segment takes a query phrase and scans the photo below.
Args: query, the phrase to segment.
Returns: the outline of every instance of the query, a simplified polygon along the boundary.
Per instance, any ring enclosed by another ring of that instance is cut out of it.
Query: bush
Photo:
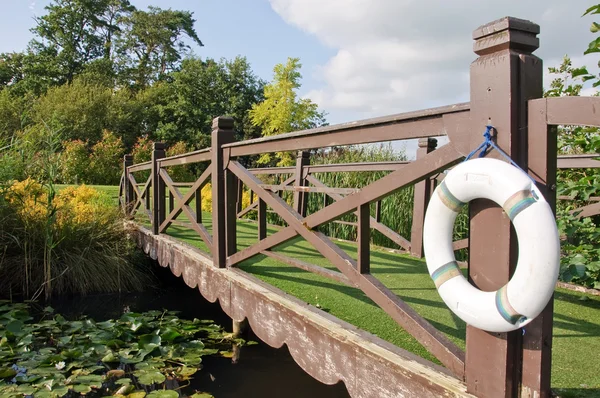
[[[201,199],[202,203],[201,207],[203,212],[212,212],[212,187],[210,183],[206,183],[201,190]],[[250,205],[250,193],[248,190],[244,190],[242,194],[242,210]]]
[[[171,177],[174,181],[181,182],[188,182],[194,180],[194,175],[190,168],[190,165],[183,165],[179,166],[174,166],[169,168],[168,172]],[[191,150],[184,141],[179,141],[171,146],[166,150],[166,156],[172,156],[176,155],[183,154],[190,152]]]
[[[89,182],[88,178],[90,175],[90,166],[89,151],[85,142],[79,140],[63,141],[63,150],[61,166],[61,178],[63,182],[68,184],[85,182]]]
[[[46,94],[39,97],[33,108],[33,119],[35,123],[47,123],[54,129],[60,131],[63,139],[80,139],[94,143],[101,139],[106,120],[109,107],[113,94],[111,89],[98,85],[89,84],[81,80],[76,80],[71,83],[49,89]]]
[[[27,298],[34,298],[45,292],[47,298],[52,294],[106,292],[126,290],[143,290],[151,278],[138,266],[134,265],[137,252],[125,229],[118,209],[109,197],[87,186],[69,187],[60,191],[53,197],[51,191],[32,179],[12,183],[0,196],[0,249],[3,255],[0,271],[0,292],[6,295],[21,293]]]
[[[95,144],[92,148],[92,152],[90,156],[90,168],[94,176],[90,179],[94,184],[105,185],[118,185],[122,171],[122,161],[125,150],[121,138],[116,136],[111,132],[104,130],[102,141]]]

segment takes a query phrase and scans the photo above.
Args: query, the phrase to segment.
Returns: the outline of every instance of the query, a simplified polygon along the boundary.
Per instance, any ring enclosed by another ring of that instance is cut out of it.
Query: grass
[[[359,290],[259,255],[240,264],[241,269],[282,290],[333,315],[396,345],[432,361],[437,362],[417,341],[394,322],[390,317]],[[600,397],[600,373],[596,364],[595,354],[600,352],[600,298],[563,289],[556,289],[555,305],[552,371],[552,387],[562,397]],[[371,273],[459,346],[464,349],[466,324],[457,317],[445,306],[428,274],[425,261],[373,248],[371,255]],[[299,237],[276,247],[274,251],[329,269],[336,269],[305,241]],[[237,224],[238,249],[248,247],[257,241],[257,229],[256,224],[240,219]],[[208,249],[197,234],[187,228],[172,225],[167,233],[205,251]],[[338,246],[356,259],[356,248],[354,244],[337,242]],[[211,231],[211,213],[202,213],[206,228]],[[140,217],[139,221],[147,224],[148,219]],[[276,232],[277,228],[271,227],[268,234]],[[179,219],[186,222],[185,216],[181,215]]]

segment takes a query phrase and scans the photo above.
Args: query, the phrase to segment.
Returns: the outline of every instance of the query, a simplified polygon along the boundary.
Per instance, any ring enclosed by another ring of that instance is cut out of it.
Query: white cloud
[[[469,65],[476,56],[472,51],[472,31],[480,25],[507,15],[531,20],[541,25],[541,47],[535,54],[545,60],[545,66],[557,65],[563,55],[580,56],[593,36],[589,32],[590,18],[581,18],[585,5],[578,6],[561,0],[507,0],[493,2],[466,0],[269,0],[273,9],[288,23],[316,37],[325,45],[335,50],[336,54],[323,65],[317,66],[315,79],[321,84],[306,95],[332,114],[355,114],[354,119],[413,110],[468,100],[469,84]],[[598,61],[587,57],[580,61],[594,64]]]

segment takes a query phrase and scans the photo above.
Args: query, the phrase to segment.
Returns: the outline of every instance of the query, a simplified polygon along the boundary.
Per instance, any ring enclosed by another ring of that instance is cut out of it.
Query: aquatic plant
[[[30,306],[22,303],[14,304],[1,300],[0,305],[0,395],[4,397],[16,397],[31,396],[35,397],[90,396],[169,397],[178,397],[177,391],[166,389],[167,384],[172,388],[183,389],[201,367],[203,356],[216,355],[231,357],[233,344],[242,345],[247,343],[243,340],[235,339],[212,321],[179,319],[174,311],[151,311],[143,313],[125,313],[118,319],[98,322],[86,317],[76,320],[68,320],[47,306],[35,322],[29,312]],[[197,393],[191,397],[211,397],[205,393]]]

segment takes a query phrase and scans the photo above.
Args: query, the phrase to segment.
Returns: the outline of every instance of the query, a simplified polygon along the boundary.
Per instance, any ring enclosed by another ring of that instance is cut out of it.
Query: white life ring
[[[434,192],[427,209],[424,224],[424,249],[428,270],[441,297],[449,308],[469,325],[491,332],[506,332],[518,329],[532,321],[545,307],[552,295],[559,274],[560,244],[554,214],[541,193],[524,172],[505,162],[494,159],[480,158],[461,163],[451,170]],[[508,284],[494,292],[481,291],[469,283],[458,267],[454,254],[452,240],[454,221],[461,208],[468,202],[478,198],[486,198],[502,206],[514,226],[518,240],[519,253],[516,269]]]

